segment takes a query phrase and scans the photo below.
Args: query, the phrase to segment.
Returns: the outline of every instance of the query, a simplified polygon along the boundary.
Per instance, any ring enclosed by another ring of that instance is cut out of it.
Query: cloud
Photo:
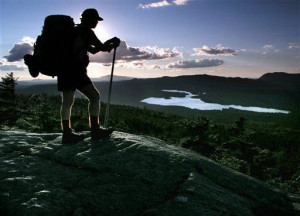
[[[116,57],[117,61],[122,62],[142,61],[147,60],[152,60],[171,59],[176,57],[180,57],[182,54],[174,48],[171,50],[168,48],[160,48],[156,46],[152,47],[151,46],[143,47],[129,47],[125,41],[121,41],[119,48],[118,46]],[[93,62],[102,63],[104,64],[111,63],[112,59],[112,53],[108,54],[109,53],[98,53],[94,55],[90,55],[90,61]]]
[[[276,53],[280,53],[282,51],[279,49],[275,49],[275,46],[273,45],[264,45],[263,47],[262,54],[265,55]]]
[[[144,9],[148,8],[152,8],[163,7],[172,5],[168,2],[169,1],[164,0],[163,1],[157,2],[146,4],[142,5],[144,4],[139,4],[139,7]]]
[[[133,62],[134,67],[138,68],[142,68],[141,69],[145,67],[145,64],[142,62]]]
[[[299,49],[300,47],[300,46],[295,43],[290,43],[290,46],[289,44],[288,49]]]
[[[186,5],[188,1],[191,1],[189,0],[162,0],[162,1],[150,3],[148,4],[139,4],[139,7],[143,9],[152,8],[164,7],[169,6],[175,5],[179,6]]]
[[[199,55],[205,55],[209,56],[220,55],[228,56],[237,55],[237,51],[229,48],[223,47],[220,45],[219,45],[215,48],[211,48],[205,45],[201,48],[194,48],[195,54],[193,54],[194,56]]]
[[[120,45],[117,50],[116,58],[118,62],[129,62],[149,60],[156,60],[171,59],[177,57],[181,57],[182,53],[175,48],[171,49],[167,48],[161,48],[156,46],[150,47],[152,46],[140,47],[134,47],[128,46],[125,41],[121,41]],[[8,66],[2,67],[6,69],[9,68],[14,68],[5,63],[10,62],[16,62],[22,60],[25,54],[31,54],[33,51],[33,45],[35,40],[29,37],[25,37],[18,43],[14,44],[13,48],[10,50],[8,55],[3,57],[4,58],[0,61],[0,65],[6,65]],[[90,55],[90,62],[101,63],[105,66],[110,66],[112,61],[112,53],[113,52],[109,53],[100,52],[94,55]],[[13,69],[18,69],[17,67]]]
[[[186,5],[189,0],[173,0],[173,3],[176,5]]]
[[[126,68],[141,69],[152,69],[152,66],[150,65],[145,64],[142,62],[129,62],[127,63],[123,63],[119,65],[119,67]]]
[[[264,44],[263,49],[273,49],[275,47],[272,45],[265,45]]]
[[[191,60],[179,61],[172,63],[171,63],[167,65],[167,69],[174,69],[181,68],[179,69],[196,68],[211,67],[218,66],[222,65],[224,62],[223,60],[217,59],[199,59],[197,60]]]
[[[162,65],[143,65],[142,64],[143,68],[154,70],[165,70],[184,69],[197,68],[212,67],[219,66],[225,63],[223,62],[225,61],[218,59],[198,59],[196,60],[187,60],[174,62],[166,65],[160,66]]]
[[[33,45],[34,39],[33,39],[29,37],[23,37],[22,41],[13,45],[15,46],[10,50],[9,49],[9,54],[6,56],[3,57],[9,62],[13,62],[22,60],[24,55],[27,54],[32,54],[33,50]]]
[[[118,67],[127,68],[139,69],[158,70],[169,70],[184,69],[197,68],[212,67],[219,66],[225,63],[223,62],[225,61],[218,59],[200,59],[196,60],[187,60],[174,62],[166,65],[162,65],[146,64],[143,62],[130,62],[118,64]]]
[[[0,65],[0,70],[3,71],[22,71],[26,69],[24,66],[12,65]]]

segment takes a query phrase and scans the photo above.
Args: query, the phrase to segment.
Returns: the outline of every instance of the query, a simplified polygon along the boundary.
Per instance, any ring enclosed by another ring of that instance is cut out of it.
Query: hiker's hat
[[[100,17],[96,9],[92,8],[88,8],[90,9],[83,10],[85,11],[81,14],[82,18],[88,18],[86,19],[94,18],[98,20],[99,21],[103,21],[103,18]]]

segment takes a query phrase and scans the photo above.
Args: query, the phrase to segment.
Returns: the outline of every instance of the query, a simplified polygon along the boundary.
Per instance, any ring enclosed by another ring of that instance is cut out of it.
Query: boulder
[[[111,137],[97,141],[93,141],[88,137],[81,142],[73,145],[61,145],[61,134],[44,134],[10,131],[0,131],[0,215],[44,215],[72,215],[76,216],[85,215],[147,216],[196,215],[212,216],[227,215],[245,216],[282,215],[296,215],[299,211],[299,205],[296,201],[299,197],[292,198],[280,191],[270,187],[258,180],[225,167],[209,159],[191,151],[175,146],[151,137],[118,132],[114,132]]]

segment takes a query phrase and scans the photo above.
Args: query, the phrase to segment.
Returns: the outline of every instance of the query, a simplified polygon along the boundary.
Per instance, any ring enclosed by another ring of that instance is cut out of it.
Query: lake
[[[219,110],[228,109],[230,108],[235,109],[255,112],[270,113],[281,113],[286,114],[291,113],[288,111],[269,108],[255,107],[248,107],[237,105],[223,105],[215,103],[207,103],[198,98],[194,98],[192,97],[199,96],[186,91],[170,90],[161,90],[165,92],[176,93],[180,93],[185,94],[185,97],[179,97],[161,98],[157,98],[153,97],[147,98],[141,101],[148,104],[166,106],[179,106],[186,107],[191,109],[204,110]]]

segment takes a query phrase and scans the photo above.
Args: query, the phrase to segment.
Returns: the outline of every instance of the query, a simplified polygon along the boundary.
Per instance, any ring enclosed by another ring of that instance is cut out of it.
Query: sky
[[[75,23],[80,23],[80,15],[86,8],[96,8],[104,21],[98,23],[94,31],[99,39],[103,42],[115,36],[119,37],[122,41],[117,51],[114,75],[142,78],[202,74],[231,77],[257,78],[268,72],[300,73],[300,0],[294,0],[42,0],[0,0],[0,72],[1,78],[11,71],[21,80],[31,80],[30,76],[22,58],[26,54],[32,54],[34,41],[41,32],[45,17],[54,14],[63,14],[71,16]],[[108,75],[111,71],[112,53],[101,53],[89,56],[91,61],[87,71],[91,78]],[[51,79],[51,77],[39,76],[40,79]]]

